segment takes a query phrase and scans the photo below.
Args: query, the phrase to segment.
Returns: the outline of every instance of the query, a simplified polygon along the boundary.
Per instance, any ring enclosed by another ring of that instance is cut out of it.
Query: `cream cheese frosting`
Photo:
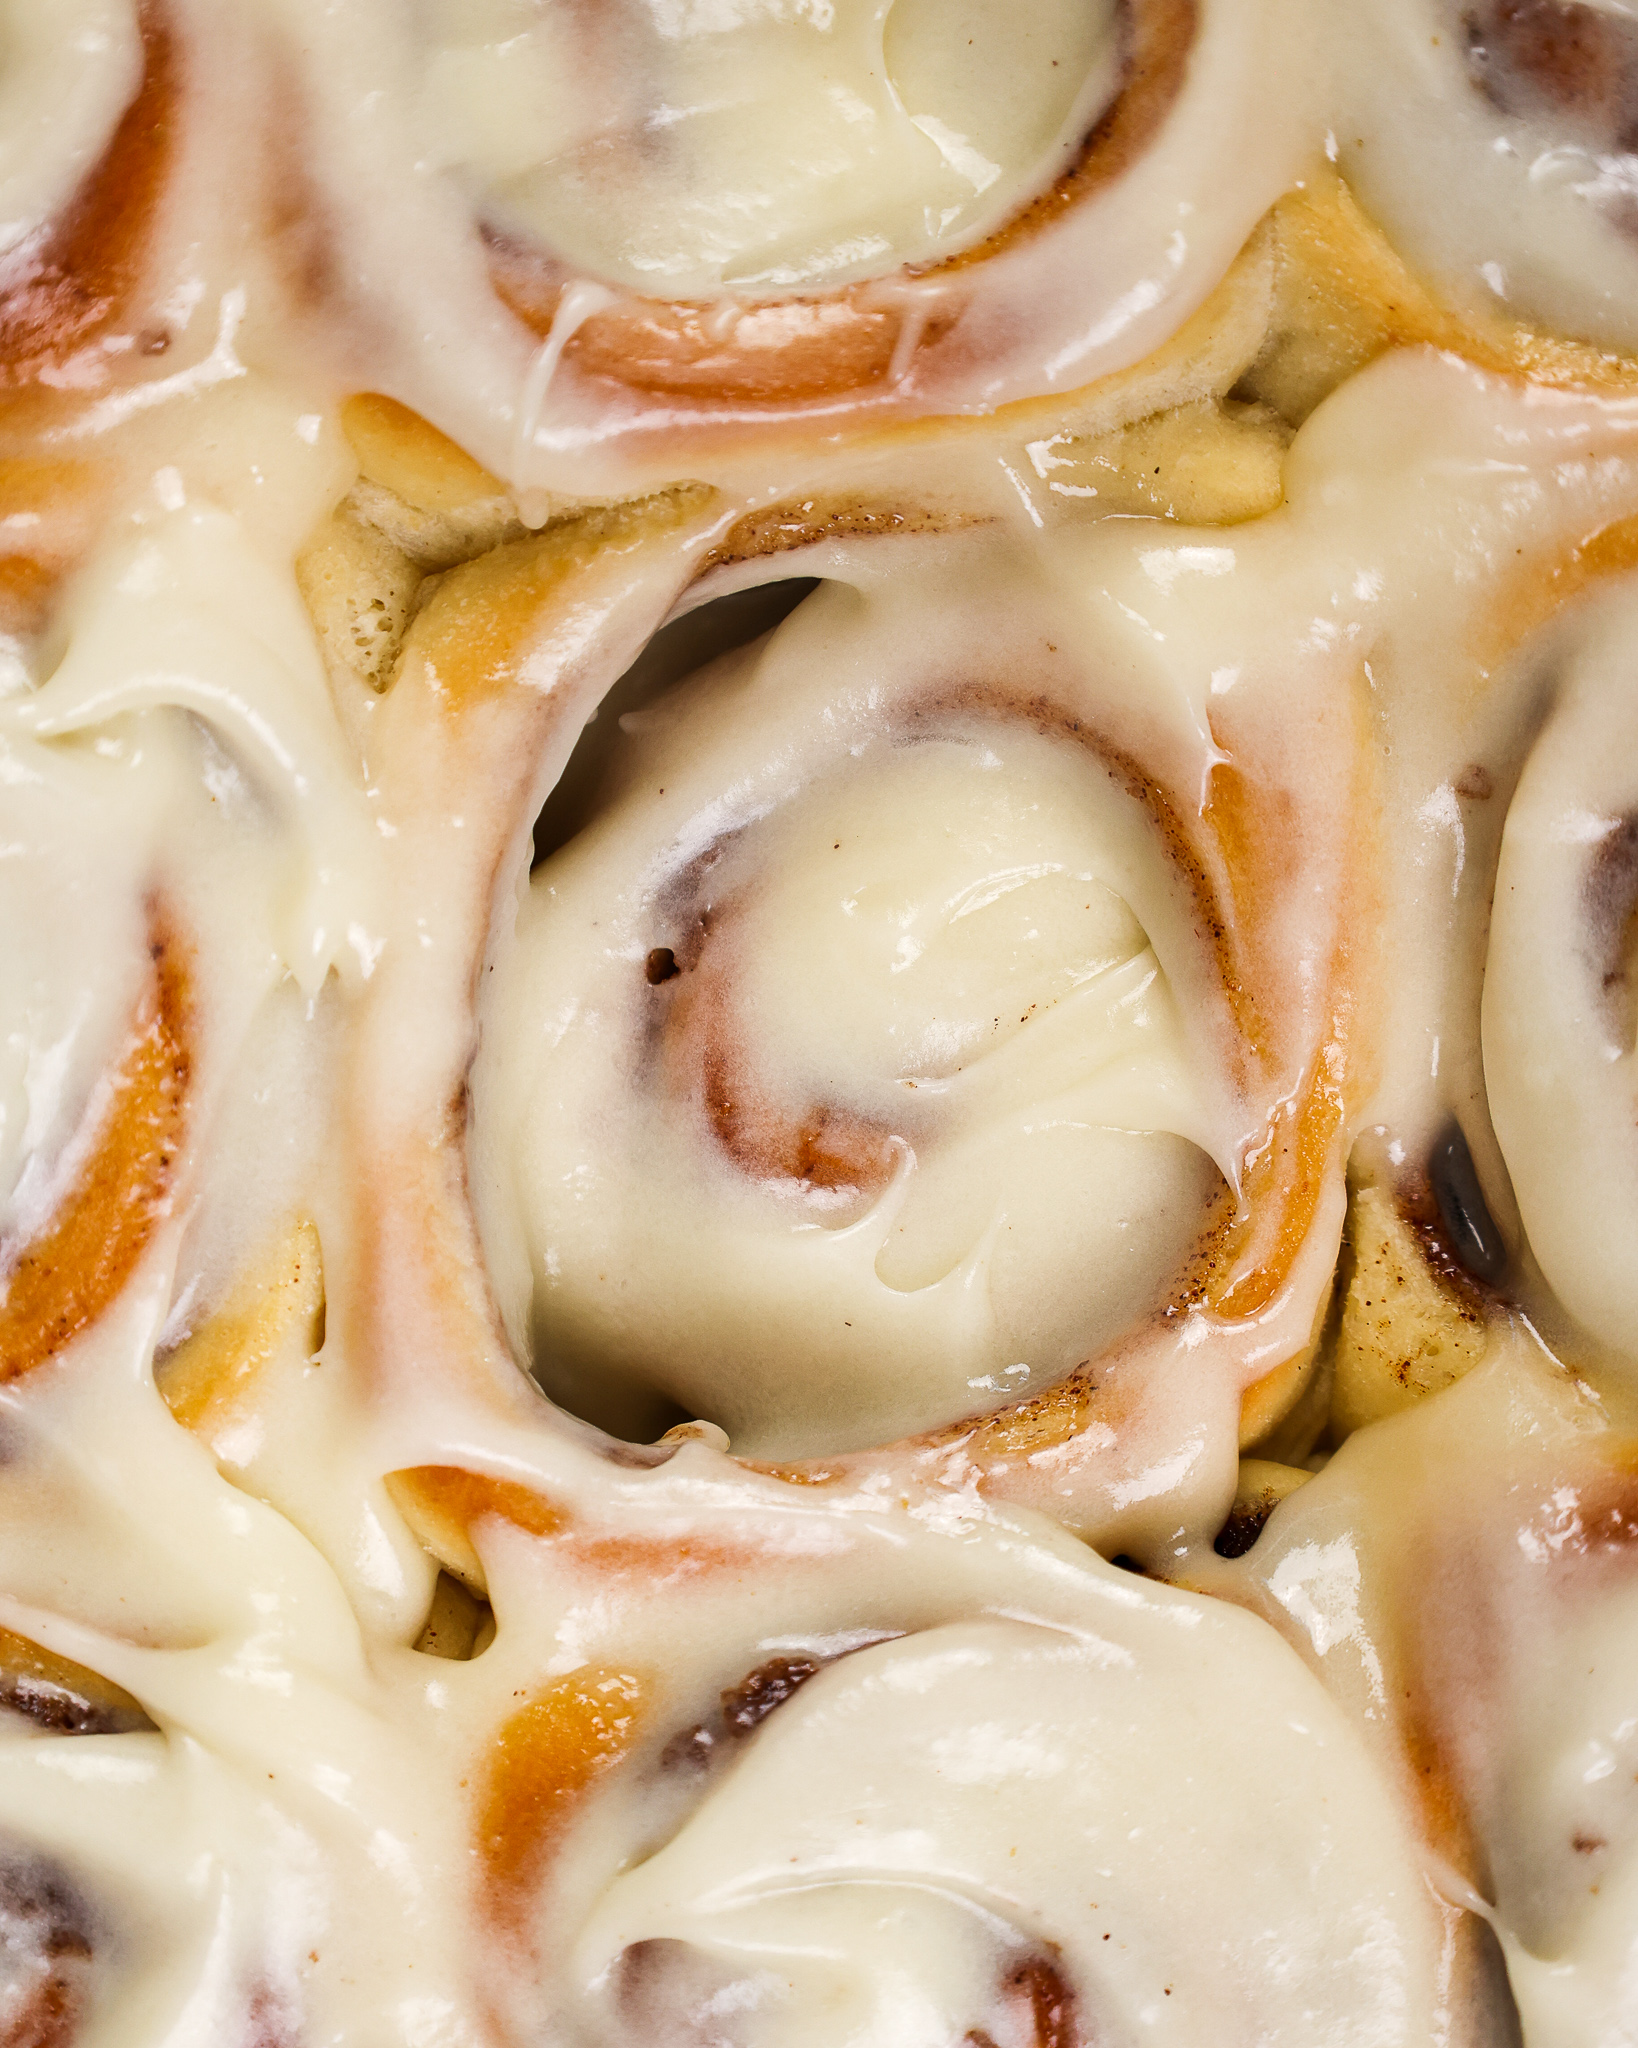
[[[1638,23],[1625,8],[1595,0],[1494,0],[1458,6],[1451,0],[1390,0],[1384,6],[1334,8],[1335,102],[1331,147],[1366,203],[1412,259],[1467,309],[1511,312],[1614,348],[1630,347],[1638,330],[1638,254],[1632,239]]]
[[[877,650],[928,641],[948,592],[927,589],[912,610],[881,589],[814,602],[765,654],[628,720],[639,728],[619,765],[626,799],[591,840],[540,871],[499,1004],[492,1091],[519,1119],[512,1172],[532,1243],[534,1342],[554,1383],[596,1385],[609,1367],[720,1423],[754,1456],[856,1448],[1035,1391],[1150,1309],[1191,1248],[1218,1182],[1210,1154],[1227,1151],[1165,971],[1138,917],[1146,820],[1109,795],[1103,766],[984,705],[922,708],[917,667]],[[1046,1303],[1046,1245],[1053,1265],[1085,1272],[1088,1292]]]
[[[661,298],[711,298],[725,291],[811,290],[943,255],[972,242],[1052,183],[1119,87],[1116,0],[1083,9],[1058,0],[1021,23],[999,4],[970,5],[957,21],[924,0],[843,0],[841,7],[763,0],[725,6],[638,2],[589,28],[567,9],[456,3],[428,17],[418,128],[428,162],[456,171],[498,225],[516,223],[595,277]]]
[[[1557,1297],[1581,1325],[1620,1353],[1633,1349],[1632,1293],[1627,1268],[1633,1163],[1627,1141],[1635,1119],[1630,1088],[1635,1029],[1627,992],[1629,935],[1628,794],[1624,777],[1633,591],[1625,584],[1601,599],[1560,655],[1557,698],[1526,762],[1503,832],[1484,982],[1484,1069],[1492,1113],[1528,1239]]]
[[[702,462],[741,477],[740,449],[785,441],[788,422],[977,412],[1043,392],[1071,390],[1142,357],[1176,330],[1220,279],[1261,213],[1317,153],[1322,133],[1306,10],[1273,0],[1123,0],[1119,7],[1033,12],[1030,34],[987,4],[951,14],[908,0],[882,7],[630,7],[615,34],[583,37],[570,10],[446,10],[416,18],[274,0],[300,84],[329,226],[346,265],[354,369],[417,408],[518,483],[555,493],[609,495],[675,476],[658,443],[692,421]],[[1095,148],[1115,88],[1134,108],[1085,195],[1042,199],[1083,138]],[[497,301],[491,263],[497,234],[540,271],[534,329]],[[946,272],[933,261],[994,226],[999,244]],[[862,240],[848,210],[867,180],[878,241]],[[621,363],[656,351],[656,383],[622,383]],[[595,234],[577,196],[588,178],[598,191]],[[686,307],[673,361],[667,304]],[[573,213],[573,246],[541,232]],[[498,109],[486,83],[502,68],[509,85]],[[880,216],[879,190],[894,192],[892,221]]]
[[[1078,2048],[1145,2041],[1605,2048],[1630,2036],[1634,1988],[1633,1442],[1627,649],[1638,514],[1638,379],[1620,345],[1625,4],[1322,13],[1265,0],[1038,10],[745,4],[491,5],[99,9],[18,13],[0,70],[0,216],[93,324],[36,322],[0,369],[0,2031],[13,2048],[508,2048]],[[857,388],[643,384],[638,329],[736,347],[814,305],[845,307],[886,355]],[[147,165],[109,267],[80,266],[67,228],[126,140]],[[504,243],[560,294],[536,326],[505,297]],[[1322,168],[1324,132],[1393,243]],[[1127,153],[1073,187],[1099,135]]]
[[[950,1623],[850,1654],[822,1670],[743,1741],[744,1752],[667,1844],[611,1884],[577,1937],[571,1971],[611,2039],[637,2039],[681,2010],[696,2039],[945,2043],[978,2032],[998,2041],[1040,2039],[1054,2006],[1064,2038],[1251,2041],[1269,2036],[1367,2042],[1419,2039],[1433,2020],[1439,1926],[1408,1840],[1382,1821],[1373,1774],[1361,1770],[1344,1727],[1274,1639],[1226,1611],[1090,1588],[1082,1631],[1014,1619]],[[1255,1848],[1232,1822],[1219,1833],[1210,1786],[1226,1778],[1267,1817]],[[1189,1841],[1186,1878],[1175,1846]]]
[[[1278,1507],[1250,1559],[1258,1605],[1278,1619],[1400,1772],[1445,1863],[1445,1895],[1470,1898],[1500,1938],[1526,2041],[1620,2041],[1629,2027],[1635,1950],[1630,1904],[1636,1845],[1627,1754],[1632,1739],[1629,1617],[1633,1596],[1631,1438],[1586,1386],[1577,1386],[1522,1327],[1448,1397],[1354,1437],[1323,1474]],[[1413,1606],[1402,1596],[1407,1571],[1422,1588]]]
[[[536,871],[513,948],[499,952],[477,1088],[483,1214],[510,1330],[567,1405],[609,1418],[656,1394],[719,1423],[749,1456],[835,1454],[1032,1396],[1153,1311],[1225,1184],[1243,1199],[1266,1108],[1235,1047],[1249,1020],[1224,1011],[1181,853],[1106,766],[1111,747],[1163,787],[1204,787],[1229,762],[1283,808],[1310,889],[1235,883],[1268,988],[1288,961],[1287,1058],[1272,1092],[1298,1088],[1317,1032],[1356,1064],[1351,1120],[1422,1156],[1448,1116],[1467,1117],[1489,1183],[1477,995],[1485,965],[1482,906],[1507,800],[1464,794],[1507,778],[1540,669],[1523,661],[1492,676],[1481,638],[1488,612],[1540,580],[1511,536],[1548,551],[1622,513],[1634,488],[1629,407],[1563,398],[1522,408],[1510,387],[1427,355],[1384,363],[1314,417],[1287,458],[1285,510],[1254,528],[1153,538],[1117,523],[1079,537],[867,545],[773,635],[625,721],[591,825]],[[1379,720],[1395,737],[1371,765],[1369,879],[1349,880],[1362,773],[1346,751],[1358,719]],[[1368,945],[1330,922],[1351,887],[1392,914]],[[1297,1355],[1324,1300],[1301,1282],[1283,1297]],[[1059,1281],[1043,1314],[1041,1261],[1088,1277],[1085,1302]],[[1430,547],[1460,583],[1423,583]],[[1106,893],[1069,902],[1069,877],[1091,876]],[[1316,1273],[1336,1240],[1314,1222]],[[1327,1014],[1326,973],[1351,991]],[[1271,1327],[1250,1355],[1273,1362]]]
[[[136,13],[128,0],[69,0],[69,5],[40,9],[18,0],[5,11],[0,69],[0,259],[48,223],[100,159],[118,119],[136,92],[143,65]]]

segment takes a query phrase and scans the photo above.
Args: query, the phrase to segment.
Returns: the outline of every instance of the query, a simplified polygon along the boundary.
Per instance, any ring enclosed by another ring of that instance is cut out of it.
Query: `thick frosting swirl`
[[[724,7],[637,1],[598,23],[595,37],[555,10],[533,15],[467,2],[444,7],[426,31],[424,96],[418,120],[431,160],[457,170],[494,227],[531,234],[591,277],[666,299],[825,288],[956,251],[985,234],[1054,181],[1122,83],[1116,0],[1085,8],[1054,0],[1022,26],[999,5],[974,6],[954,25],[925,0],[844,0],[840,8],[761,0]]]
[[[1009,704],[962,621],[970,690],[947,669],[954,643],[932,623],[978,568],[966,550],[910,600],[895,584],[818,596],[767,647],[643,713],[616,769],[624,789],[589,837],[537,872],[515,962],[499,986],[494,1091],[518,1119],[511,1167],[531,1243],[534,1342],[551,1385],[600,1407],[624,1379],[722,1423],[749,1456],[855,1449],[1039,1392],[1162,1300],[1213,1208],[1213,1149],[1233,1168],[1210,1052],[1186,1026],[1134,899],[1170,954],[1189,943],[1153,821],[1031,697]],[[1092,710],[1069,673],[1053,687],[1064,720]],[[1005,568],[983,601],[993,618],[1005,603]],[[1088,1276],[1081,1292],[1050,1284],[1065,1269]]]
[[[1572,335],[1619,340],[1627,5],[1317,12],[1273,0],[1157,0],[1037,13],[1034,40],[995,7],[730,5],[567,7],[76,6],[25,22],[0,97],[54,99],[39,160],[0,172],[15,235],[0,286],[0,1138],[0,2036],[17,2048],[501,2047],[957,2048],[1621,2041],[1633,2000],[1633,1380],[1627,1323],[1633,871],[1624,652],[1638,539],[1638,370]],[[1333,117],[1337,159],[1378,211],[1480,138],[1571,138],[1603,184],[1505,229],[1545,258],[1505,256],[1459,193],[1404,263],[1316,152]],[[1356,167],[1444,88],[1448,18],[1464,110],[1378,187]],[[856,127],[791,53],[846,55]],[[1494,259],[1532,334],[1461,283]],[[717,602],[758,607],[758,638],[719,655]],[[763,191],[766,218],[706,234],[724,194]],[[776,348],[847,320],[856,354]],[[1315,23],[1355,80],[1310,66]]]

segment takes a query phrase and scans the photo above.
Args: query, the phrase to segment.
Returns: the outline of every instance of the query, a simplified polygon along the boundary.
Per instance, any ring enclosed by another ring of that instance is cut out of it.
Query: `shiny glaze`
[[[407,173],[399,124],[427,90],[386,15],[263,9],[69,10],[23,77],[79,78],[37,151],[0,162],[13,243],[73,288],[13,328],[0,438],[0,2039],[9,2043],[808,2048],[1487,2042],[1606,2044],[1631,2025],[1635,1488],[1629,632],[1638,549],[1638,378],[1574,340],[1622,341],[1618,272],[1541,259],[1531,335],[1490,323],[1360,172],[1424,276],[1409,276],[1321,176],[1238,252],[1343,103],[1275,7],[1202,5],[1186,77],[1150,128],[1089,70],[992,204],[821,279],[828,292],[1026,294],[1054,234],[1107,254],[1109,302],[1054,285],[1086,344],[1056,371],[994,329],[941,384],[936,316],[882,409],[936,422],[881,446],[803,445],[786,391],[728,455],[710,363],[682,406],[592,390],[595,360],[629,362],[617,322],[546,359],[495,289],[482,129],[452,106],[439,161]],[[1616,7],[1492,9],[1461,32],[1463,112],[1438,138],[1619,118],[1576,53],[1626,31]],[[710,602],[791,574],[822,583],[763,637],[711,664]],[[1369,1335],[1413,1260],[1433,1338],[1367,1385]],[[679,233],[674,284],[751,319],[803,281],[712,272]],[[1269,77],[1289,88],[1233,183],[1166,242]],[[1433,224],[1466,265],[1512,261],[1452,187]],[[702,640],[639,705],[622,678],[691,621]],[[98,213],[97,177],[147,138],[127,211]],[[534,825],[567,768],[574,828],[535,863]],[[556,498],[616,477],[644,495],[567,520]],[[1044,226],[1029,210],[1095,161],[1099,132],[1116,156]],[[508,232],[555,233],[559,198],[517,190]],[[1331,56],[1422,15],[1407,6],[1321,38]],[[583,248],[574,266],[626,287],[629,252]],[[754,33],[795,34],[819,11],[760,9]],[[1547,204],[1505,222],[1540,254]]]

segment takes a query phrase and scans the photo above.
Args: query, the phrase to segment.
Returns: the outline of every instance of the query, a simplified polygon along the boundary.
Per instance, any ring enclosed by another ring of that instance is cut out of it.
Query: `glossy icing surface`
[[[426,25],[424,101],[417,120],[432,159],[455,170],[494,219],[543,238],[593,275],[662,298],[710,298],[724,291],[813,290],[958,249],[1000,222],[1058,173],[1116,92],[1120,73],[1116,6],[1046,6],[1021,24],[996,4],[968,6],[959,21],[922,0],[898,4],[680,6],[643,0],[589,26],[565,10],[456,3],[435,11]]]
[[[1265,209],[1320,146],[1306,11],[1281,0],[1134,0],[1111,8],[1035,9],[1027,36],[1002,8],[896,6],[679,8],[635,4],[588,38],[571,9],[447,9],[421,17],[272,0],[306,104],[318,181],[372,378],[525,484],[599,495],[671,476],[665,440],[688,421],[710,466],[734,470],[754,444],[782,465],[797,421],[825,432],[926,413],[977,412],[1043,391],[1063,391],[1141,359],[1202,302]],[[941,259],[994,230],[971,264]],[[501,102],[483,97],[500,66],[509,84]],[[1271,66],[1288,89],[1262,91]],[[864,191],[871,232],[856,227]]]
[[[1638,20],[1618,5],[1506,0],[1459,7],[1441,0],[1391,0],[1372,9],[1337,7],[1335,150],[1363,199],[1403,248],[1465,306],[1540,321],[1615,348],[1630,348],[1638,328],[1638,255],[1632,240]]]
[[[1000,9],[635,5],[593,35],[571,7],[16,9],[0,59],[0,336],[0,1151],[0,2043],[5,2048],[1038,2048],[1614,2045],[1633,2039],[1638,1910],[1638,1394],[1631,656],[1638,550],[1638,370],[1620,354],[1625,5],[1316,11],[1251,0],[1042,11],[1022,36]],[[841,309],[888,346],[882,378],[747,394],[743,359],[767,307]],[[561,295],[541,328],[507,299],[506,235]],[[1541,151],[1597,156],[1596,194],[1540,170]]]

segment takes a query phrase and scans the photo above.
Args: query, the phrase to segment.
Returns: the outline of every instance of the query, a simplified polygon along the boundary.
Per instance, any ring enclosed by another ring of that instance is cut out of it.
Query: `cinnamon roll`
[[[591,495],[678,474],[671,447],[684,435],[695,462],[813,429],[981,411],[1021,398],[1075,389],[1138,361],[1174,333],[1218,282],[1266,207],[1296,178],[1320,139],[1303,11],[1269,0],[1120,0],[1036,10],[1026,31],[994,4],[953,16],[916,0],[886,8],[764,5],[725,11],[634,2],[592,28],[570,11],[450,4],[403,23],[383,11],[343,16],[286,0],[323,181],[316,200],[367,303],[358,307],[383,385],[532,486]]]
[[[0,69],[0,1360],[0,2041],[37,2048],[182,2042],[1091,2048],[1093,2043],[1598,2043],[1624,2038],[1633,1981],[1632,1532],[1628,932],[1636,899],[1624,653],[1638,545],[1638,375],[1625,351],[1626,0],[1307,10],[1284,0],[1101,0],[1093,7],[625,0],[603,11],[458,0],[418,8],[73,4],[17,14]]]
[[[1503,828],[1484,981],[1484,1070],[1490,1109],[1529,1246],[1557,1300],[1584,1329],[1621,1357],[1632,1354],[1632,1295],[1624,1220],[1630,1213],[1633,1168],[1626,1142],[1633,1118],[1626,1091],[1635,1030],[1627,992],[1633,858],[1623,775],[1631,585],[1625,578],[1576,622],[1573,637],[1560,653],[1555,700],[1523,767]]]
[[[1521,1329],[1456,1389],[1351,1439],[1326,1471],[1277,1505],[1247,1562],[1254,1605],[1280,1621],[1397,1773],[1438,1863],[1435,1882],[1492,1928],[1526,2039],[1617,2040],[1627,2011],[1633,1956],[1630,1898],[1636,1860],[1631,1794],[1627,1619],[1633,1599],[1631,1437]]]
[[[1327,1806],[1349,1802],[1347,1871],[1334,1858],[1340,1834],[1247,1866],[1243,1847],[1204,1840],[1196,1789],[1226,1768],[1239,1796],[1266,1784],[1260,1802],[1294,1818],[1305,1802],[1284,1800],[1304,1776],[1291,1729],[1310,1709],[1248,1656],[1239,1683],[1213,1668],[1213,1718],[1255,1701],[1230,1749],[1208,1759],[1189,1742],[1196,1723],[1176,1682],[1154,1688],[1181,1720],[1156,1719],[1111,1678],[1110,1647],[1020,1622],[967,1622],[857,1652],[816,1675],[742,1741],[743,1755],[668,1843],[606,1891],[577,1942],[573,1969],[609,2040],[639,2040],[666,2019],[703,2037],[725,2007],[740,2041],[818,2039],[841,2018],[859,2038],[1054,2042],[1130,2037],[1145,2024],[1162,2039],[1252,2038],[1280,2012],[1331,2040],[1415,2037],[1431,2002],[1416,1938],[1431,1946],[1412,1865],[1362,1824],[1371,1793],[1347,1783],[1331,1741],[1315,1759]],[[1283,1895],[1273,1869],[1287,1858],[1335,1878],[1337,1897]],[[1188,1891],[1197,1939],[1177,1945],[1177,1885]],[[1121,1646],[1153,1685],[1165,1655],[1144,1657],[1124,1630]],[[1348,1965],[1380,1945],[1385,1972],[1366,1984]],[[1259,1967],[1266,1920],[1279,1926],[1280,1965]],[[1239,1925],[1229,1894],[1257,1905]],[[1194,1636],[1189,1657],[1199,1678],[1202,1641]],[[1276,1725],[1286,1740],[1259,1754]]]
[[[697,1444],[616,1515],[591,1503],[544,1529],[517,1486],[495,1486],[469,1527],[499,1625],[491,1648],[447,1679],[473,1743],[466,1756],[481,1921],[499,2015],[508,2028],[604,2041],[833,2039],[1077,2043],[1099,2038],[1254,2039],[1276,2025],[1300,2039],[1418,2039],[1445,2011],[1438,1969],[1446,1927],[1362,1746],[1271,1629],[1227,1606],[1142,1583],[1093,1559],[1051,1528],[975,1514],[902,1516],[859,1498],[847,1517],[824,1517],[799,1496],[760,1504],[711,1480]],[[1229,1786],[1228,1811],[1251,1792],[1265,1825],[1249,1837],[1211,1790]]]
[[[491,1176],[514,1189],[531,1255],[533,1312],[519,1282],[509,1305],[553,1390],[610,1418],[647,1391],[722,1424],[750,1457],[827,1457],[1002,1410],[995,1450],[1013,1429],[1098,1428],[1097,1362],[1145,1327],[1164,1345],[1168,1321],[1279,1284],[1279,1220],[1250,1217],[1236,1235],[1224,1174],[1240,1180],[1271,1086],[1240,1046],[1260,1022],[1235,1011],[1234,979],[1256,952],[1273,988],[1279,962],[1262,936],[1279,914],[1227,848],[1194,831],[1177,793],[1211,777],[1187,713],[1164,720],[1159,673],[1136,704],[1108,678],[1133,658],[1096,637],[1052,589],[1114,580],[1128,565],[1064,548],[1046,585],[999,536],[968,541],[867,543],[850,577],[811,597],[768,644],[625,722],[636,729],[613,766],[617,789],[583,835],[537,871],[516,954],[485,992],[497,1015],[492,1069],[477,1073],[478,1112],[516,1135]],[[1289,1088],[1304,1055],[1271,1024],[1259,1050]],[[1251,782],[1273,769],[1249,732],[1235,770]],[[1297,1308],[1292,1351],[1305,1347],[1312,1305]],[[1154,573],[1189,575],[1188,549]],[[1231,929],[1233,890],[1253,930]]]
[[[1194,1418],[1213,1412],[1202,1372],[1216,1347],[1241,1376],[1243,1439],[1273,1430],[1323,1362],[1361,1419],[1389,1405],[1383,1365],[1441,1386],[1480,1357],[1508,1250],[1486,1205],[1476,997],[1483,936],[1460,889],[1471,832],[1474,890],[1488,871],[1476,758],[1521,709],[1516,681],[1466,711],[1497,604],[1524,606],[1632,502],[1627,410],[1568,398],[1549,414],[1454,363],[1386,363],[1297,437],[1278,521],[1159,546],[1115,526],[1018,544],[992,532],[814,546],[831,580],[762,642],[624,721],[574,835],[537,870],[511,951],[503,927],[483,986],[474,1188],[507,1329],[560,1401],[630,1437],[703,1413],[749,1457],[828,1477],[896,1437],[911,1470],[972,1471],[1094,1529],[1112,1513],[1130,1549],[1151,1541],[1113,1501],[1183,1421],[1149,1407],[1180,1344]],[[1474,594],[1432,615],[1415,579],[1424,547],[1447,548],[1458,489],[1470,535],[1449,554]],[[1256,869],[1234,823],[1237,803],[1260,803],[1301,851]],[[1321,1347],[1352,1149],[1360,1185],[1339,1329]],[[1386,1333],[1369,1292],[1372,1272],[1408,1296],[1408,1322]],[[1527,492],[1540,555],[1505,552]],[[1351,756],[1368,700],[1391,739]],[[1457,893],[1447,913],[1425,880],[1436,861]],[[1567,460],[1598,432],[1603,461]]]
[[[1630,354],[1638,337],[1638,257],[1633,246],[1634,115],[1638,108],[1638,29],[1620,0],[1395,0],[1367,10],[1339,6],[1327,24],[1335,61],[1332,154],[1355,190],[1398,245],[1455,305],[1480,319],[1519,317]]]

